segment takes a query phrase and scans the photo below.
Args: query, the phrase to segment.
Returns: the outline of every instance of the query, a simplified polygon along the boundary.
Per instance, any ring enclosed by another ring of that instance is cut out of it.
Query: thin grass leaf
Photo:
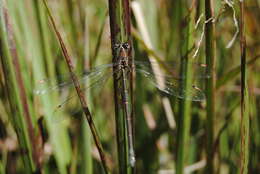
[[[240,130],[241,128],[241,132],[240,149],[241,147],[240,154],[240,174],[246,174],[248,173],[249,153],[249,128],[250,124],[249,119],[249,100],[247,84],[247,74],[246,57],[247,59],[246,50],[246,44],[245,29],[244,18],[245,2],[242,0],[240,0],[240,42],[241,62],[241,125]]]
[[[151,72],[157,75],[155,77],[156,83],[152,83],[157,86],[158,89],[165,89],[165,80],[163,76],[162,77],[162,72],[160,68],[160,64],[161,65],[165,68],[166,68],[163,63],[161,63],[162,59],[153,51],[156,49],[156,39],[154,40],[149,32],[153,32],[150,30],[156,31],[152,29],[149,30],[149,28],[153,28],[153,23],[149,23],[146,19],[144,15],[143,9],[141,5],[138,1],[134,1],[132,4],[133,11],[137,22],[137,25],[142,37],[142,39],[138,36],[135,30],[133,32],[135,37],[145,48],[145,49],[148,53],[149,60],[151,63],[152,71],[154,72]],[[162,99],[162,103],[166,114],[166,117],[170,126],[172,129],[176,126],[173,125],[177,125],[175,123],[172,108],[167,106],[171,105],[171,103],[168,97],[164,96]],[[155,9],[151,9],[152,12]],[[153,6],[153,4],[150,5]],[[156,37],[158,36],[153,36]]]
[[[26,97],[24,94],[24,90],[18,90],[21,89],[18,83],[22,83],[22,78],[17,71],[17,66],[19,66],[17,56],[12,30],[9,17],[8,12],[3,1],[1,0],[0,3],[0,30],[1,40],[0,44],[1,60],[5,78],[6,88],[8,95],[9,100],[10,108],[12,112],[11,116],[12,123],[17,135],[19,143],[22,149],[26,152],[23,156],[23,160],[25,167],[25,172],[29,173],[33,173],[35,170],[35,164],[33,158],[36,158],[34,151],[35,146],[32,146],[35,140],[30,138],[29,130],[30,131],[31,122],[26,122],[31,119],[28,112],[26,116],[26,110],[28,106],[26,102]]]
[[[84,93],[81,90],[79,82],[75,74],[74,73],[73,69],[72,61],[67,49],[59,32],[57,29],[55,22],[47,5],[47,2],[44,0],[44,4],[47,10],[47,12],[54,30],[59,42],[65,59],[68,66],[69,71],[79,98],[82,108],[84,112],[89,125],[96,145],[98,149],[101,160],[103,167],[105,173],[108,173],[108,169],[102,145],[100,141],[99,137],[90,112],[87,106],[87,105],[86,101],[84,97]]]
[[[232,69],[224,75],[219,78],[216,84],[216,88],[217,90],[228,83],[229,82],[236,78],[240,73],[240,69],[241,67],[240,65]],[[246,66],[248,67],[253,66],[258,58],[260,58],[260,55],[258,55],[256,56],[250,60],[247,61]]]
[[[189,91],[192,87],[191,82],[191,76],[193,71],[189,62],[193,59],[190,59],[189,55],[185,56],[188,51],[192,46],[194,38],[193,37],[190,33],[190,32],[194,27],[194,21],[195,9],[192,8],[191,11],[185,10],[184,11],[184,7],[185,9],[187,4],[183,2],[181,8],[183,8],[180,12],[180,17],[181,15],[183,21],[181,22],[185,24],[185,25],[181,27],[184,27],[181,32],[181,48],[180,53],[182,56],[181,61],[183,62],[180,71],[180,76],[182,76],[186,77],[185,79],[181,79],[182,83],[181,89],[185,94],[185,91]],[[177,123],[177,147],[176,170],[176,174],[183,174],[184,172],[184,168],[186,163],[187,155],[188,155],[190,151],[188,144],[188,143],[190,136],[191,109],[191,101],[185,100],[180,100],[179,103],[179,115]]]

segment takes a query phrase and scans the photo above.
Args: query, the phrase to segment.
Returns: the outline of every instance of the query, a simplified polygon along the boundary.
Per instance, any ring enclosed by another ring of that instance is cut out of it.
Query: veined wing
[[[55,91],[60,91],[63,89],[73,87],[74,85],[72,80],[70,74],[66,74],[68,75],[62,75],[57,78],[62,80],[59,81],[61,81],[60,83],[53,85],[51,85],[52,79],[43,79],[38,82],[34,91],[35,94],[38,95],[42,95]],[[113,64],[105,64],[96,67],[79,75],[77,75],[79,80],[79,83],[82,84],[87,82],[91,83],[95,83],[95,82],[100,80],[103,76],[111,70],[113,66]]]
[[[64,109],[64,106],[68,104],[68,103],[72,103],[73,98],[74,99],[77,98],[77,93],[74,91],[73,93],[58,105],[54,108],[53,115],[51,120],[55,123],[57,123],[65,119],[64,115],[62,113]],[[97,88],[100,89],[104,87],[104,85],[107,81],[115,72],[112,71],[112,68],[111,68],[102,76],[100,76],[90,83],[88,83],[83,89],[82,87],[82,91],[89,91],[94,88],[97,89]],[[81,109],[80,105],[79,100],[76,100],[78,104],[73,109],[73,114],[71,114],[69,114],[73,116],[77,114],[74,114],[74,113],[78,113]],[[119,71],[118,69],[117,71]],[[70,104],[72,105],[74,104]]]
[[[57,85],[50,85],[51,79],[47,79],[40,81],[38,86],[37,87],[33,92],[37,95],[43,95],[47,93],[50,93],[54,91],[59,91],[60,97],[59,101],[60,100],[61,102],[57,105],[53,106],[52,110],[53,112],[51,120],[53,122],[59,122],[69,117],[67,117],[63,116],[66,115],[65,108],[67,110],[66,111],[70,111],[71,115],[76,116],[76,113],[81,110],[79,106],[81,106],[80,105],[77,99],[77,94],[75,90],[66,91],[68,90],[65,90],[74,87],[73,81],[70,79],[70,75],[69,74],[61,76],[60,76],[57,78],[61,79],[61,83],[55,84]],[[93,88],[97,89],[101,89],[104,85],[105,82],[112,76],[113,72],[113,64],[104,64],[106,65],[101,65],[94,68],[89,71],[87,71],[78,76],[82,89],[82,91],[88,91]]]
[[[143,69],[151,72],[157,76],[159,76],[163,74],[164,77],[168,77],[178,79],[184,79],[187,77],[183,76],[180,76],[179,72],[181,67],[181,63],[178,61],[159,61],[161,62],[153,61],[136,61],[135,59],[134,64],[134,66],[138,69]],[[210,78],[209,74],[207,74],[206,67],[207,69],[207,65],[203,63],[198,63],[192,62],[194,63],[188,63],[192,65],[190,66],[193,70],[194,74],[193,75],[193,79],[203,79]],[[153,68],[156,67],[160,69],[160,72],[153,71],[152,68]]]
[[[193,84],[186,90],[183,89],[183,86],[182,81],[187,77],[178,77],[177,75],[170,73],[165,73],[165,71],[161,71],[161,68],[159,67],[159,72],[154,72],[151,66],[155,66],[156,65],[158,69],[159,64],[151,65],[150,67],[149,63],[146,63],[137,61],[135,64],[135,70],[137,74],[140,74],[147,78],[150,83],[162,92],[166,94],[176,96],[177,98],[195,101],[201,101],[205,99],[205,95],[202,89]],[[204,76],[200,75],[202,76],[196,77],[200,79],[203,78],[209,78],[206,76]]]

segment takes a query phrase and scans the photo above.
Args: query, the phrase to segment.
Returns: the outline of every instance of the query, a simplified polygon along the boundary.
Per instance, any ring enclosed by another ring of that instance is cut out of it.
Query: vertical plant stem
[[[51,23],[54,29],[56,35],[60,44],[64,57],[68,66],[69,71],[75,88],[78,96],[84,113],[87,120],[93,137],[100,156],[101,160],[105,173],[108,173],[108,169],[103,148],[98,135],[97,132],[96,128],[93,121],[92,116],[88,108],[83,91],[81,90],[79,81],[73,70],[74,68],[72,64],[72,61],[67,49],[59,32],[57,29],[55,22],[52,16],[45,0],[43,1],[48,13],[50,20]]]
[[[180,76],[183,77],[187,77],[183,79],[181,79],[181,93],[185,94],[184,90],[185,91],[189,91],[189,90],[192,86],[191,81],[192,83],[192,76],[191,61],[188,54],[187,55],[188,50],[192,47],[193,37],[191,33],[191,32],[193,25],[194,19],[194,14],[192,11],[195,9],[191,9],[191,11],[183,10],[185,7],[186,3],[182,3],[182,7],[181,14],[182,18],[183,18],[181,27],[183,27],[181,35],[182,44],[181,51],[181,63]],[[179,174],[183,174],[184,172],[184,167],[187,155],[189,152],[188,144],[189,140],[190,122],[191,101],[182,99],[179,104],[179,113],[177,121],[177,152],[176,169],[176,173]]]
[[[123,96],[122,92],[122,87],[127,87],[126,91],[132,91],[132,77],[132,73],[125,74],[126,76],[126,81],[122,82],[121,80],[118,80],[118,77],[122,78],[119,73],[114,73],[114,87],[115,109],[115,114],[117,139],[118,155],[118,159],[119,173],[129,174],[133,172],[133,166],[129,165],[130,160],[128,155],[129,149],[128,142],[132,142],[126,138],[129,133],[134,131],[129,129],[127,122],[132,121],[133,117],[133,113],[131,108],[132,106],[132,95],[127,96]],[[109,0],[109,10],[110,22],[111,38],[111,42],[113,57],[113,63],[117,62],[118,56],[118,51],[112,48],[117,44],[126,42],[130,45],[131,49],[132,47],[130,32],[130,17],[129,0]],[[123,103],[123,98],[128,98],[129,100],[127,106]],[[128,57],[132,58],[132,53],[130,50]],[[127,117],[132,119],[127,121]]]
[[[216,66],[215,64],[216,60],[215,51],[216,51],[215,47],[215,26],[214,22],[208,22],[205,26],[205,37],[206,43],[205,50],[207,69],[207,74],[212,78],[207,78],[206,83],[206,100],[207,104],[206,108],[207,112],[206,131],[207,136],[206,134],[207,140],[206,144],[207,162],[206,169],[205,173],[214,173],[213,159],[214,159],[213,149],[214,139],[214,128],[215,106],[215,88],[216,84],[215,71]],[[214,0],[205,0],[205,13],[206,21],[212,18],[214,18],[213,1]]]
[[[244,20],[244,11],[245,5],[243,0],[240,0],[240,40],[241,60],[241,141],[240,146],[241,150],[240,155],[240,174],[246,174],[248,173],[248,169],[249,147],[249,101],[247,85],[247,80],[246,59],[246,40],[244,32],[245,31]]]
[[[13,30],[9,20],[8,12],[3,1],[1,0],[0,3],[0,34],[1,38],[0,43],[0,56],[4,73],[6,86],[6,91],[8,95],[11,112],[12,112],[11,117],[12,122],[17,135],[20,147],[23,153],[22,157],[24,164],[26,173],[33,173],[38,162],[40,163],[37,157],[38,156],[36,148],[34,131],[33,129],[26,96],[20,69],[19,61],[17,56],[16,47],[14,40]]]
[[[55,38],[51,39],[52,34],[50,30],[48,30],[48,21],[45,14],[45,8],[42,1],[33,1],[32,5],[33,5],[32,9],[35,15],[36,20],[35,25],[29,28],[25,28],[31,25],[31,21],[26,21],[28,15],[31,15],[29,10],[27,14],[25,11],[20,12],[23,16],[23,25],[21,29],[26,31],[25,33],[19,34],[25,36],[20,38],[21,41],[26,40],[28,41],[28,48],[31,52],[32,62],[32,70],[34,78],[34,84],[38,85],[39,80],[46,76],[51,77],[55,77],[55,64],[53,63],[53,59],[55,56],[55,52],[53,52],[52,48],[54,44],[50,44]],[[58,104],[58,96],[56,92],[51,94],[47,94],[39,98],[42,105],[44,118],[46,120],[46,124],[49,134],[50,142],[53,148],[53,152],[58,169],[59,173],[63,174],[67,174],[67,167],[70,163],[71,159],[71,148],[70,144],[69,137],[66,126],[63,124],[53,124],[53,120],[51,119],[53,115],[53,106]],[[50,82],[52,84],[57,84],[56,78],[53,78]],[[32,31],[36,31],[39,37],[35,37]],[[23,4],[21,4],[19,8],[24,9]],[[27,47],[23,45],[25,51]]]
[[[80,148],[82,152],[84,155],[84,157],[81,157],[82,161],[81,165],[82,167],[80,172],[81,174],[90,173],[90,174],[93,173],[93,162],[91,153],[92,147],[91,135],[89,127],[88,128],[86,124],[81,123],[81,136],[79,140],[81,143]],[[84,37],[84,61],[81,66],[82,71],[84,71],[85,66],[90,64],[90,44],[89,23],[89,19],[85,10],[84,32],[85,36]],[[92,100],[90,91],[86,91],[85,93],[90,97],[86,98],[91,102],[89,105],[90,109],[93,104]]]

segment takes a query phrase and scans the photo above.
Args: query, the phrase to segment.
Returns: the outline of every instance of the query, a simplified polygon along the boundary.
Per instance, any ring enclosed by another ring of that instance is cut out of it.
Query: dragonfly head
[[[125,43],[118,43],[114,44],[113,49],[113,50],[118,51],[122,51],[122,50],[126,51],[130,50],[130,44],[127,42],[123,42]]]
[[[130,49],[130,44],[127,42],[123,42],[125,43],[120,43],[114,44],[113,48],[114,50],[115,52],[116,50],[117,55],[121,56],[122,57],[128,57],[128,56]]]

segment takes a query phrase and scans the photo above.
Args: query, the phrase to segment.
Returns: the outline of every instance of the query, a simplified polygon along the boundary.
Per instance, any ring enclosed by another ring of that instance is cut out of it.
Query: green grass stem
[[[19,61],[17,56],[16,47],[15,43],[13,39],[13,29],[10,22],[9,13],[3,1],[1,0],[0,3],[0,34],[1,38],[0,47],[0,52],[2,65],[7,89],[6,88],[7,95],[9,100],[10,110],[13,113],[11,118],[13,126],[16,132],[20,147],[24,154],[22,157],[24,165],[25,173],[33,173],[36,169],[36,164],[33,159],[35,150],[33,144],[35,140],[34,137],[30,137],[29,131],[34,131],[29,129],[32,123],[30,121],[31,118],[28,112],[26,95],[23,86],[23,81],[19,69],[20,68]]]
[[[114,73],[114,89],[115,109],[116,131],[117,137],[118,159],[119,173],[129,174],[134,172],[134,167],[130,165],[130,161],[128,153],[130,148],[128,145],[129,140],[127,138],[128,131],[130,131],[129,127],[127,124],[128,113],[131,118],[132,123],[133,123],[132,94],[129,93],[132,92],[132,73],[128,73],[126,77],[126,81],[127,85],[126,86],[121,84],[121,80],[116,79],[121,75],[118,73]],[[127,42],[133,50],[132,43],[131,33],[130,26],[131,26],[129,0],[108,0],[109,6],[110,25],[111,39],[111,45],[113,57],[113,63],[116,63],[119,55],[117,50],[113,49],[116,44],[124,43]],[[127,88],[125,90],[129,92],[127,98],[129,99],[128,106],[124,106],[123,96],[121,91],[123,86]],[[132,59],[132,51],[130,51],[128,56]]]
[[[245,18],[244,14],[245,8],[245,3],[244,0],[240,1],[240,42],[241,62],[241,125],[240,130],[241,128],[240,155],[240,174],[246,174],[248,173],[249,153],[249,128],[250,124],[249,119],[249,98],[248,93],[247,80],[246,51],[246,47],[245,26],[245,22],[244,24]]]
[[[192,61],[191,56],[186,54],[192,47],[194,40],[193,36],[191,32],[195,24],[195,9],[191,8],[190,11],[183,9],[186,8],[186,3],[182,3],[182,6],[180,11],[182,18],[182,27],[184,27],[181,32],[181,51],[180,49],[181,59],[180,76],[187,77],[180,80],[181,86],[181,90],[185,91],[189,91],[192,87],[192,70],[190,62]],[[176,170],[176,174],[183,174],[185,165],[187,164],[187,158],[189,154],[190,129],[191,115],[191,101],[187,100],[179,100],[179,112],[177,120],[177,147]]]
[[[205,173],[207,174],[210,173],[214,173],[214,164],[213,166],[214,159],[213,146],[214,142],[215,116],[215,98],[216,75],[216,53],[215,32],[215,26],[214,22],[208,22],[205,26],[205,53],[207,68],[207,74],[211,77],[206,80],[206,100],[207,104],[206,108],[207,112],[206,128],[207,136],[206,134],[207,139],[206,148],[207,157],[207,161]],[[215,1],[209,0],[205,0],[205,19],[206,21],[210,19],[210,18],[214,18],[214,13],[213,8],[214,10],[213,2]]]

